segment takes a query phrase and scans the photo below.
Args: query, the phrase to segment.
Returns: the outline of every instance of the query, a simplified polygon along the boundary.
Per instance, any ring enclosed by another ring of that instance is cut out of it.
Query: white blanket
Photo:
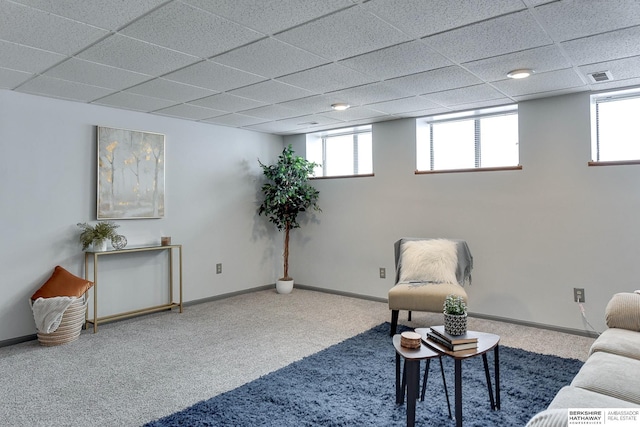
[[[39,298],[33,301],[32,308],[34,318],[38,331],[42,333],[50,333],[55,331],[59,327],[65,310],[78,298],[74,297],[53,297],[51,298]]]

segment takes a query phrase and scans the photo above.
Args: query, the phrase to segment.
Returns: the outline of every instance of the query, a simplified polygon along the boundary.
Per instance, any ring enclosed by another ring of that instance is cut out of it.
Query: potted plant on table
[[[444,315],[444,329],[448,334],[456,336],[466,334],[467,326],[467,307],[465,301],[462,296],[450,294],[446,296],[443,309]]]
[[[79,237],[79,240],[82,245],[82,249],[85,250],[91,245],[95,251],[106,251],[106,244],[108,240],[112,240],[116,235],[115,230],[120,226],[111,221],[100,221],[95,225],[91,225],[87,223],[78,223],[77,226],[81,228],[81,233]]]
[[[299,214],[311,208],[316,211],[320,211],[317,201],[320,192],[308,183],[308,178],[314,174],[314,168],[318,165],[294,154],[292,147],[290,145],[283,150],[275,164],[267,166],[258,160],[267,182],[261,188],[264,198],[258,209],[258,215],[264,215],[276,226],[279,231],[284,231],[284,251],[283,256],[284,266],[284,274],[276,283],[277,293],[290,293],[293,287],[293,280],[288,273],[289,241],[290,229],[300,228],[300,224],[297,219]]]

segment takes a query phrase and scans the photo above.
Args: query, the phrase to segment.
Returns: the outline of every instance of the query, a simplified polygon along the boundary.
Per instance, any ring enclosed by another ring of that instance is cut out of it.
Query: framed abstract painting
[[[163,218],[165,209],[165,134],[97,126],[97,220],[120,219]]]

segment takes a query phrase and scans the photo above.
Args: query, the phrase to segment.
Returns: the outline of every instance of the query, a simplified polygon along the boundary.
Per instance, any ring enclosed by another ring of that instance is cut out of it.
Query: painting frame
[[[164,218],[165,210],[165,135],[160,133],[101,126],[97,126],[97,182],[96,215],[97,220],[135,219],[155,219]]]

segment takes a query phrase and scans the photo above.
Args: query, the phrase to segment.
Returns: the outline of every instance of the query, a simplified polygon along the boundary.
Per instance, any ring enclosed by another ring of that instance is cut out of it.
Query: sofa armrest
[[[606,307],[605,314],[606,325],[610,328],[619,328],[634,331],[640,331],[640,293],[617,293],[610,300]]]

